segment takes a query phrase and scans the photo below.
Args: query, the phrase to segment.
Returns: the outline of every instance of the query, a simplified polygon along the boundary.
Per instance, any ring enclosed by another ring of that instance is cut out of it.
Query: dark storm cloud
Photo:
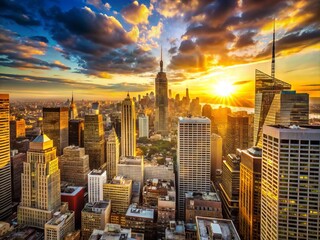
[[[240,35],[235,45],[235,48],[241,48],[246,47],[252,45],[256,44],[255,43],[255,40],[254,42],[253,38],[256,34],[257,33],[253,31],[249,31],[245,33],[241,35]]]
[[[34,17],[23,5],[19,4],[19,1],[6,0],[2,0],[1,2],[0,0],[0,17],[12,20],[13,21],[20,25],[25,26],[37,26],[41,25],[41,22]]]
[[[30,38],[24,38],[13,32],[0,28],[0,50],[2,57],[0,60],[0,66],[16,68],[35,69],[40,69],[47,70],[53,68],[58,68],[62,70],[66,70],[71,69],[59,62],[48,62],[35,57],[34,56],[40,55],[44,55],[46,51],[47,47],[46,43],[42,41],[34,40]]]
[[[185,40],[181,42],[179,49],[180,52],[185,53],[189,52],[189,53],[194,51],[196,49],[196,45],[193,41],[189,40]]]
[[[109,90],[137,92],[149,90],[153,88],[153,84],[148,83],[144,84],[134,83],[111,83],[106,85],[102,85],[86,82],[81,82],[68,79],[53,77],[39,77],[30,75],[8,74],[0,73],[0,85],[4,88],[14,88],[20,85],[25,88],[27,83],[28,88],[38,87],[40,82],[42,85],[46,83],[48,88],[71,88],[84,89]]]
[[[37,41],[47,43],[49,42],[47,38],[43,36],[32,36],[28,38],[35,41]]]
[[[173,54],[177,53],[178,48],[176,47],[171,47],[168,51],[168,53],[172,55]]]

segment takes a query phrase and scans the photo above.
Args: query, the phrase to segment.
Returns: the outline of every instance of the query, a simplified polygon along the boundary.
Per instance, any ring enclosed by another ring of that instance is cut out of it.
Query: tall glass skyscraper
[[[9,94],[0,94],[0,220],[10,216],[11,212],[12,203],[11,188],[11,175],[10,154],[10,142],[9,131],[10,133],[9,126]]]

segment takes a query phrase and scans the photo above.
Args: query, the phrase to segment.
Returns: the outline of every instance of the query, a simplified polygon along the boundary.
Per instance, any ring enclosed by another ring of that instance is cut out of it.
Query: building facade
[[[97,114],[91,114],[89,115],[85,115],[84,130],[84,147],[86,152],[89,156],[89,161],[90,169],[98,169],[105,164],[105,141],[102,116],[101,114],[95,115]]]
[[[211,140],[210,135],[211,121],[207,118],[184,118],[180,117],[178,124],[178,139],[177,143],[178,147],[177,152],[177,168],[178,206],[178,219],[185,220],[185,194],[189,191],[201,191],[206,192],[210,191],[211,163]]]
[[[246,150],[241,150],[240,156],[241,160],[240,167],[240,180],[239,203],[239,232],[240,236],[244,239],[252,240],[256,239],[260,239],[260,228],[261,206],[261,169],[262,153],[262,149],[257,147],[253,147]]]
[[[72,145],[82,147],[84,147],[84,123],[83,119],[73,119],[69,120],[69,146]]]
[[[134,101],[130,98],[129,93],[128,93],[126,98],[122,101],[121,122],[121,156],[136,156],[136,120],[135,105]]]
[[[88,182],[88,175],[90,171],[89,164],[89,155],[85,155],[85,149],[77,146],[69,146],[63,149],[63,153],[64,154],[59,157],[59,162],[61,174],[61,180],[70,183],[74,184],[76,186],[86,186]]]
[[[120,153],[120,145],[119,140],[117,136],[116,132],[114,128],[112,128],[111,132],[107,138],[106,143],[106,164],[107,176],[109,180],[110,180],[117,175],[117,164],[119,163]]]
[[[221,173],[222,169],[222,137],[214,133],[212,133],[211,136],[211,178],[214,182],[215,181],[217,180],[217,176]]]
[[[40,228],[44,228],[45,223],[51,219],[55,211],[59,209],[61,204],[60,191],[60,171],[58,165],[58,159],[56,156],[56,147],[53,147],[53,140],[49,139],[45,134],[36,137],[30,144],[30,148],[27,154],[27,162],[23,162],[23,172],[21,175],[22,187],[21,202],[18,208],[18,223]]]
[[[320,216],[319,212],[320,206],[319,200],[320,196],[319,186],[320,182],[320,130],[319,126],[311,126],[299,127],[295,126],[287,127],[276,125],[272,126],[264,126],[263,131],[262,167],[261,186],[261,240],[286,239],[297,239],[301,240],[308,239],[320,239]]]
[[[1,177],[0,186],[0,220],[10,216],[11,212],[12,203],[11,188],[11,175],[10,152],[10,141],[9,112],[9,94],[0,94],[0,150],[1,148],[0,155],[0,179]]]
[[[135,182],[141,182],[139,183],[143,185],[144,181],[144,163],[143,156],[135,156],[137,157],[125,156],[127,157],[122,156],[120,159],[119,163],[117,165],[117,175],[120,175],[125,177],[128,179],[130,179]]]
[[[107,176],[106,171],[101,170],[97,170],[93,169],[88,175],[88,202],[91,203],[97,202],[103,200],[103,186],[107,181]]]
[[[66,107],[58,107],[54,108],[43,108],[43,131],[49,138],[53,140],[53,144],[57,149],[57,154],[58,156],[62,155],[63,151],[64,148],[68,146],[68,113],[69,109]]]
[[[143,137],[147,137],[148,139],[149,135],[149,117],[146,115],[142,115],[144,116],[139,116],[138,120],[139,126],[139,138]]]

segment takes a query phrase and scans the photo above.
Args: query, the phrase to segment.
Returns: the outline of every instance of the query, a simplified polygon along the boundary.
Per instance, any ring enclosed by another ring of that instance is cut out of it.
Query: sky
[[[296,0],[292,1],[276,0],[159,0],[137,1],[113,0],[26,0],[22,1],[0,0],[0,91],[10,94],[11,99],[43,98],[50,99],[70,99],[72,91],[76,99],[109,100],[123,99],[129,91],[134,97],[154,90],[154,80],[159,69],[161,46],[163,54],[164,67],[172,94],[184,94],[185,88],[189,88],[191,97],[199,97],[203,101],[220,98],[225,86],[232,85],[231,99],[238,103],[252,102],[254,95],[255,68],[270,75],[273,22],[275,17],[276,41],[276,77],[291,84],[296,91],[309,93],[311,97],[320,97],[320,22],[317,15],[320,9],[318,0]]]

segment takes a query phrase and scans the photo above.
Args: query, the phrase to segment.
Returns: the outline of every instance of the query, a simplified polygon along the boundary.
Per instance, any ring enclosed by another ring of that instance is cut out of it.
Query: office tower
[[[263,131],[262,167],[261,186],[261,240],[286,239],[320,239],[320,216],[319,212],[320,206],[319,200],[320,196],[319,186],[320,182],[320,130],[319,126],[311,126],[298,127],[296,126],[286,127],[278,125],[272,126],[264,126]]]
[[[83,187],[72,186],[68,186],[66,187],[61,189],[61,201],[63,202],[67,202],[70,210],[74,211],[75,221],[75,225],[76,229],[80,228],[81,226],[81,212],[85,204],[84,200],[85,196],[85,188]]]
[[[27,154],[27,162],[24,162],[23,171],[21,178],[22,183],[21,202],[18,208],[18,223],[40,228],[44,228],[45,223],[52,218],[54,211],[58,210],[61,204],[60,193],[60,171],[58,167],[58,159],[56,156],[56,147],[53,146],[53,140],[49,139],[45,134],[36,137],[30,144],[30,148]]]
[[[252,146],[253,144],[252,136],[249,135],[252,133],[250,130],[252,127],[251,123],[252,121],[252,115],[246,114],[248,113],[244,111],[240,111],[238,112],[234,112],[228,115],[227,126],[226,148],[226,153],[235,153],[237,148],[242,149],[246,149]]]
[[[20,202],[21,198],[21,175],[23,171],[23,162],[25,162],[27,158],[27,154],[25,153],[18,153],[18,151],[14,150],[16,151],[12,151],[11,156],[11,163],[12,183],[12,198],[14,202]]]
[[[4,219],[9,216],[10,216],[11,212],[12,203],[11,188],[11,177],[10,154],[10,140],[9,131],[10,133],[9,126],[9,94],[0,94],[0,150],[1,148],[0,155],[0,179],[1,177],[0,186],[0,219]]]
[[[133,157],[128,156],[126,157],[123,156],[119,158],[121,159],[117,165],[117,175],[120,175],[132,180],[132,181],[139,182],[142,184],[144,183],[144,163],[143,156],[139,156]]]
[[[121,122],[121,156],[135,156],[136,154],[136,122],[135,105],[128,93],[126,98],[122,101]]]
[[[219,195],[215,192],[188,192],[185,194],[186,200],[186,213],[185,222],[188,223],[195,223],[195,217],[198,216],[207,217],[222,218],[222,208],[221,201]]]
[[[241,160],[240,167],[240,180],[239,203],[239,233],[242,239],[254,240],[255,239],[260,239],[260,228],[261,206],[261,169],[262,153],[262,149],[257,147],[253,147],[246,150],[241,150],[240,156]]]
[[[240,238],[236,229],[235,225],[234,225],[232,220],[228,219],[213,218],[196,216],[197,238],[199,240],[211,240],[220,239],[225,240],[229,239],[236,240],[240,240]]]
[[[76,104],[74,102],[73,94],[72,92],[72,97],[69,108],[69,121],[73,119],[76,119],[78,116],[77,107],[76,109]]]
[[[53,140],[53,144],[57,149],[57,156],[60,156],[62,153],[64,148],[68,146],[68,113],[69,109],[65,107],[57,107],[55,108],[43,108],[43,131],[49,138]]]
[[[99,202],[91,203],[87,203],[82,211],[81,216],[81,227],[82,237],[84,240],[88,240],[94,229],[104,230],[106,224],[110,222],[111,201],[97,201]]]
[[[107,180],[107,178],[106,171],[101,170],[97,170],[93,169],[88,175],[88,202],[91,203],[97,202],[103,200],[103,184],[105,184]]]
[[[240,174],[240,157],[237,152],[237,154],[228,154],[226,160],[223,161],[221,181],[219,184],[221,191],[221,198],[223,206],[223,214],[225,218],[231,219],[234,223],[237,228],[238,226],[238,222],[239,200]]]
[[[103,185],[103,200],[107,199],[111,200],[112,204],[112,212],[114,213],[125,214],[130,204],[131,197],[132,195],[132,180],[123,178],[123,176],[116,176],[109,182]]]
[[[178,138],[177,143],[178,147],[177,154],[177,170],[178,178],[177,176],[178,196],[178,219],[185,220],[185,193],[189,191],[201,191],[205,192],[210,191],[211,163],[211,153],[210,120],[207,118],[184,118],[180,117],[178,124]]]
[[[165,71],[164,73],[163,70],[162,51],[162,47],[161,50],[160,71],[155,79],[155,120],[154,124],[155,128],[155,132],[157,132],[163,135],[167,135],[168,133],[168,82]]]
[[[86,152],[89,156],[89,161],[90,169],[99,169],[105,162],[105,146],[104,131],[103,126],[102,115],[99,115],[91,114],[89,115],[85,115],[84,130],[84,147]]]
[[[214,133],[212,133],[211,136],[211,179],[214,181],[216,181],[218,176],[222,171],[222,137]]]
[[[147,115],[142,115],[144,116],[139,116],[138,121],[139,119],[139,138],[143,137],[147,137],[148,139],[149,135],[149,119]]]
[[[154,209],[144,208],[140,207],[135,204],[131,204],[128,209],[126,213],[126,225],[131,228],[133,232],[139,233],[143,233],[145,239],[156,239],[155,222],[154,224],[155,216],[155,211]]]
[[[10,142],[14,142],[17,138],[24,137],[26,136],[25,126],[26,128],[25,120],[23,119],[17,120],[13,119],[15,120],[10,120]]]
[[[54,212],[53,218],[46,223],[45,222],[44,231],[44,235],[46,240],[51,240],[64,239],[64,238],[67,234],[68,233],[73,232],[75,229],[75,215],[73,211],[68,211],[68,205],[69,204],[65,203],[61,207],[60,211],[55,213]]]
[[[69,146],[72,145],[82,147],[84,147],[84,123],[83,119],[73,119],[69,120]]]
[[[117,136],[116,132],[114,128],[112,128],[111,132],[108,136],[107,140],[106,141],[106,164],[107,176],[109,180],[116,176],[117,166],[120,156],[120,145],[119,140]]]
[[[74,146],[69,146],[63,149],[63,153],[64,154],[59,157],[59,163],[61,174],[61,181],[65,181],[69,183],[71,183],[76,186],[86,186],[88,183],[88,175],[90,171],[89,164],[89,156],[85,154],[85,149]]]

